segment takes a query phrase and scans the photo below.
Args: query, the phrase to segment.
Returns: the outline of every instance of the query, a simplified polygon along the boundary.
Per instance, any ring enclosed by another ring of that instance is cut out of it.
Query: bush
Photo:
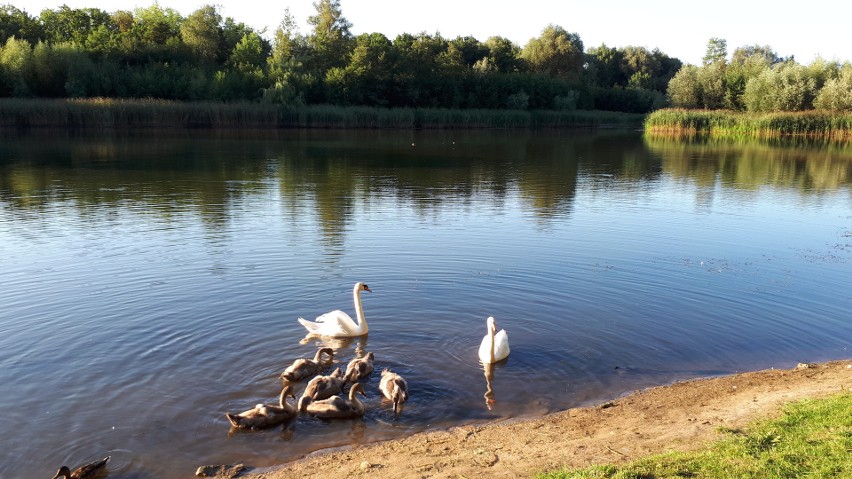
[[[824,86],[817,95],[814,101],[814,107],[821,110],[840,111],[852,111],[852,65],[848,65],[843,68],[838,78],[830,79],[826,81]]]
[[[525,91],[521,90],[521,91],[511,95],[507,98],[506,105],[507,108],[513,110],[524,110],[528,109],[529,105],[529,95]]]
[[[748,111],[758,112],[785,111],[800,111],[812,108],[816,90],[816,81],[809,76],[807,68],[793,62],[786,62],[764,71],[759,75],[747,82],[743,96],[743,101]]]
[[[554,109],[558,110],[567,111],[573,111],[577,109],[577,106],[580,95],[579,91],[570,91],[566,93],[555,97],[554,98]]]

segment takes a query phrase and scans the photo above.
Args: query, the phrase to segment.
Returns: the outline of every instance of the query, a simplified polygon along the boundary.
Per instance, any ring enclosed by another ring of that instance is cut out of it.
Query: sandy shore
[[[572,409],[533,419],[510,421],[421,433],[403,439],[366,445],[313,455],[272,469],[248,471],[239,476],[255,479],[318,478],[361,476],[373,478],[440,478],[479,477],[502,478],[528,477],[537,473],[567,465],[578,467],[598,463],[623,461],[670,450],[689,450],[718,437],[720,427],[734,428],[743,426],[752,420],[776,414],[783,404],[800,399],[852,390],[852,359],[807,365],[787,370],[765,370],[709,379],[694,380],[643,390],[593,407]]]

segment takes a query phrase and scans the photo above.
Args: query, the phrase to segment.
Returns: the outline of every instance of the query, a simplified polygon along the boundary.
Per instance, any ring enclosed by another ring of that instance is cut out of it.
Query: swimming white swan
[[[488,333],[483,338],[479,348],[479,357],[482,363],[486,364],[500,361],[508,357],[510,352],[508,336],[505,330],[496,331],[496,324],[493,317],[487,317],[487,327]]]
[[[368,332],[368,326],[363,311],[360,295],[361,291],[371,292],[370,288],[362,282],[355,283],[353,291],[353,296],[357,319],[357,323],[346,313],[340,310],[331,311],[320,316],[313,322],[300,318],[298,320],[308,331],[308,335],[315,336],[340,337],[354,337],[366,335]]]

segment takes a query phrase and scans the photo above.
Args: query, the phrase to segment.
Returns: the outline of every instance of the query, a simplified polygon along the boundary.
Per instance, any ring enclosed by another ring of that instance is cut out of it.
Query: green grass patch
[[[806,400],[786,406],[781,417],[755,423],[744,430],[719,430],[725,437],[701,450],[687,453],[669,453],[652,456],[621,465],[600,465],[578,470],[562,470],[538,475],[538,479],[652,479],[675,478],[740,478],[744,479],[819,478],[852,478],[852,394],[844,393],[826,399]]]
[[[151,99],[16,99],[0,99],[0,128],[52,127],[90,129],[119,128],[161,128],[165,127],[222,129],[231,128],[317,128],[382,129],[527,128],[593,128],[607,126],[640,127],[645,115],[613,112],[587,111],[549,111],[457,109],[346,107],[319,105],[288,107],[259,103],[180,102]]]
[[[852,114],[822,111],[755,113],[715,110],[662,109],[648,115],[644,124],[645,132],[654,135],[698,136],[707,135],[715,137],[723,136],[772,137],[798,135],[837,139],[847,139],[852,137]]]

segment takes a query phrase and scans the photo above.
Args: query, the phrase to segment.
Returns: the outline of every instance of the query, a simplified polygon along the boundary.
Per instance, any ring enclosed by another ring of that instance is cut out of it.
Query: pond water
[[[405,436],[426,429],[536,415],[600,402],[640,388],[691,378],[849,357],[852,335],[852,149],[787,143],[684,142],[646,139],[638,131],[446,132],[294,131],[274,133],[147,132],[101,135],[36,132],[3,134],[0,149],[0,419],[0,478],[48,477],[59,467],[111,455],[110,478],[185,478],[200,465],[241,462],[258,468],[282,463],[321,449]],[[231,431],[224,414],[277,399],[281,371],[297,357],[310,357],[323,345],[333,346],[341,366],[361,351],[374,351],[377,371],[366,382],[368,412],[363,420],[329,422],[303,417],[281,427],[259,432]],[[352,286],[364,280],[374,292],[362,294],[370,335],[347,341],[304,340],[306,330],[295,321],[340,308],[354,315]],[[486,408],[487,381],[476,354],[489,315],[508,331],[512,353],[494,369],[490,384],[495,403]],[[408,378],[412,397],[397,419],[377,391],[380,369],[388,367]]]

